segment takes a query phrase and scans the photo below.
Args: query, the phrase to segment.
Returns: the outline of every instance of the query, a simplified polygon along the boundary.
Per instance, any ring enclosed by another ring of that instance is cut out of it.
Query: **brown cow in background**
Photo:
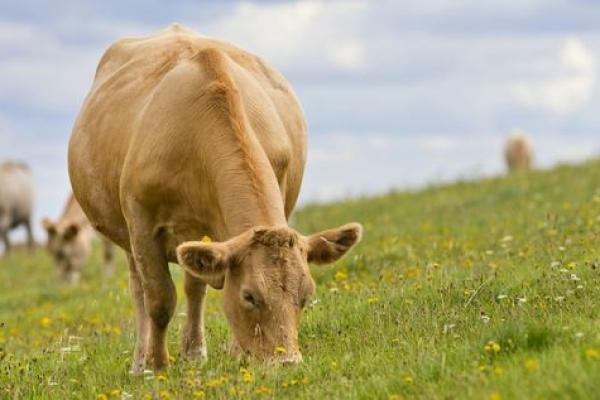
[[[532,167],[532,147],[529,139],[522,131],[518,131],[510,135],[506,143],[504,155],[509,171],[528,170]]]
[[[47,232],[48,236],[47,248],[54,260],[62,280],[71,283],[79,282],[81,272],[90,255],[92,239],[97,235],[80,206],[71,193],[63,213],[59,220],[54,222],[47,218],[42,221],[42,225]],[[110,276],[114,274],[114,245],[102,236],[104,251],[104,265],[105,273]]]

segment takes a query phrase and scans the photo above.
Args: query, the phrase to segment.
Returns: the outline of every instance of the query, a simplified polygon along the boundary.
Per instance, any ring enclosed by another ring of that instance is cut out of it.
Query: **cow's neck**
[[[263,150],[256,144],[250,143],[251,149],[234,148],[225,162],[220,164],[215,173],[215,192],[221,213],[221,233],[228,238],[235,236],[255,226],[273,226],[286,224],[283,201],[275,175],[269,162]]]

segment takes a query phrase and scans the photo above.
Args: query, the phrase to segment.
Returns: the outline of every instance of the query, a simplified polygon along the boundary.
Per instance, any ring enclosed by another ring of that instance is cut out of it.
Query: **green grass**
[[[333,266],[312,268],[318,288],[314,304],[305,312],[300,338],[305,363],[289,368],[262,365],[256,361],[233,358],[227,353],[231,335],[221,309],[220,292],[210,291],[207,318],[209,359],[204,365],[179,359],[183,304],[180,267],[172,266],[179,292],[178,310],[170,326],[169,348],[176,361],[164,376],[133,377],[127,373],[133,345],[133,311],[127,287],[127,269],[122,254],[116,279],[102,279],[98,248],[78,287],[59,286],[49,257],[41,251],[33,255],[16,254],[0,262],[0,398],[31,399],[95,398],[99,395],[139,398],[226,398],[247,397],[310,398],[537,399],[598,398],[600,382],[600,159],[578,166],[564,166],[551,170],[429,188],[414,193],[393,193],[379,197],[306,207],[295,215],[298,230],[307,233],[353,221],[364,223],[364,241],[345,259]],[[252,383],[244,383],[241,368],[250,370]]]

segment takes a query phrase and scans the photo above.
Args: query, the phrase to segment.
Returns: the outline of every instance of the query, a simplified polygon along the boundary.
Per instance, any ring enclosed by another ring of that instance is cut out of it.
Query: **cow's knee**
[[[162,329],[166,328],[175,311],[176,301],[176,296],[173,284],[172,283],[167,287],[159,292],[161,294],[153,293],[146,293],[145,300],[146,311],[148,316],[156,327]]]

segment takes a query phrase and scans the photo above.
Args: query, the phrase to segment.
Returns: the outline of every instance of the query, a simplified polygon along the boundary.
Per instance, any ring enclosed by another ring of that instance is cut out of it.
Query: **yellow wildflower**
[[[271,395],[273,392],[273,390],[267,387],[263,386],[260,386],[256,388],[255,393],[261,395]]]
[[[165,381],[167,380],[167,376],[161,373],[156,376],[157,380],[161,381]]]
[[[539,363],[536,359],[532,358],[530,358],[526,360],[525,365],[526,369],[532,372],[537,370],[538,368],[539,370]]]
[[[163,399],[170,399],[172,395],[171,394],[168,390],[161,390],[159,393],[160,398]]]
[[[489,341],[484,347],[484,349],[486,352],[496,354],[494,353],[499,353],[501,349],[501,346],[497,343],[493,341]]]
[[[600,355],[598,350],[594,348],[589,348],[585,353],[587,358],[590,359],[598,359]]]
[[[418,267],[414,266],[413,267],[409,267],[405,272],[405,276],[410,279],[410,278],[414,278],[418,277],[420,273],[420,269]]]
[[[275,348],[275,353],[278,354],[284,354],[286,353],[286,349],[284,347],[280,346],[279,346]]]
[[[44,328],[45,328],[49,327],[52,321],[51,320],[51,319],[47,317],[44,317],[40,319],[40,325]]]
[[[414,379],[410,375],[406,375],[403,379],[403,382],[408,385],[412,384],[414,383]]]
[[[372,297],[367,300],[368,304],[375,304],[379,302],[379,298],[377,297]]]
[[[226,384],[228,382],[228,378],[224,376],[216,379],[211,380],[205,385],[210,388]]]
[[[198,390],[193,393],[194,398],[200,399],[204,399],[205,397],[205,392],[202,390]]]
[[[497,392],[492,393],[489,397],[489,400],[500,400],[502,399],[500,394]]]
[[[504,374],[504,369],[502,367],[496,366],[494,369],[494,374],[498,376],[500,376]]]
[[[204,235],[200,241],[204,243],[211,243],[212,241],[212,240],[209,236],[205,235]]]
[[[345,271],[341,271],[341,270],[336,272],[335,277],[336,280],[341,281],[347,279],[347,273]]]
[[[98,394],[96,398],[98,400],[108,400],[108,398],[106,394],[102,393],[100,394]]]
[[[251,372],[247,369],[245,368],[241,368],[240,371],[242,375],[242,382],[246,384],[249,384],[253,382],[253,376]]]
[[[111,397],[119,397],[121,393],[122,392],[118,389],[115,389],[110,392]]]

